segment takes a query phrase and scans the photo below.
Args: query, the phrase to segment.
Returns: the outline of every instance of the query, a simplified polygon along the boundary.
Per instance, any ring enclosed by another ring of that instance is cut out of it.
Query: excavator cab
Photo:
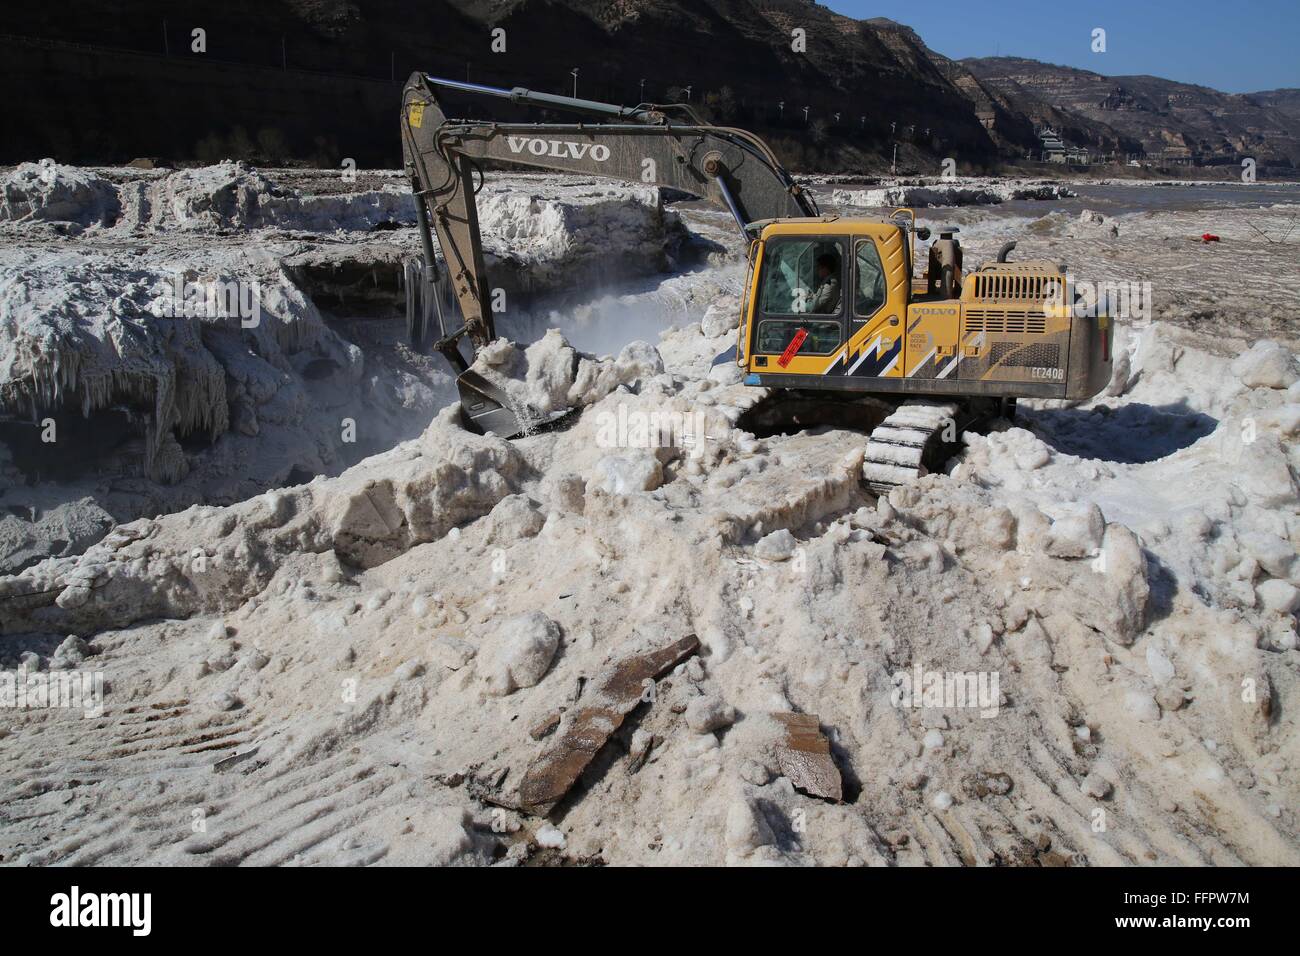
[[[908,286],[909,241],[904,228],[893,222],[825,216],[814,219],[779,220],[766,224],[753,255],[755,261],[737,357],[754,376],[789,376],[801,379],[863,375],[895,376],[901,342],[901,324],[910,293]]]
[[[1058,295],[1069,286],[1063,267],[1047,261],[1006,262],[1007,250],[972,273],[963,272],[963,254],[954,227],[941,227],[928,251],[924,275],[912,277],[916,238],[928,239],[928,230],[917,228],[910,209],[887,219],[846,218],[786,219],[767,222],[751,251],[751,269],[736,354],[748,384],[772,388],[833,390],[881,395],[1007,399],[1033,397],[1081,400],[1097,394],[1111,378],[1110,316],[1080,314],[1072,303],[1063,308]],[[839,284],[845,291],[834,308],[823,308],[809,264],[826,254],[840,263]]]

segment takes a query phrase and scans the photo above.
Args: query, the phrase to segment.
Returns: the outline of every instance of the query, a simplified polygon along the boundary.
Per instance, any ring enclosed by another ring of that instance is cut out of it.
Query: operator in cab
[[[839,310],[841,287],[839,276],[839,262],[837,257],[830,253],[824,253],[816,258],[816,272],[818,284],[814,294],[811,312],[818,314],[836,314]]]

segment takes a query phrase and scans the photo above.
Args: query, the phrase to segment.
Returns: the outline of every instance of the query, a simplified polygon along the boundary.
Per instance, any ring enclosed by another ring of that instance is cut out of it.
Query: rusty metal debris
[[[577,707],[566,720],[554,744],[529,767],[519,789],[519,806],[531,814],[545,815],[562,799],[624,719],[642,700],[646,681],[655,679],[698,650],[699,642],[695,635],[689,635],[661,649],[622,660],[598,680],[589,705]]]
[[[559,724],[562,718],[563,708],[559,708],[548,712],[529,730],[529,736],[534,740],[539,740],[551,734]]]
[[[831,756],[829,742],[820,730],[818,718],[814,715],[775,711],[772,716],[785,726],[786,739],[776,750],[781,773],[798,789],[811,795],[838,801],[842,800],[842,785],[840,773]]]

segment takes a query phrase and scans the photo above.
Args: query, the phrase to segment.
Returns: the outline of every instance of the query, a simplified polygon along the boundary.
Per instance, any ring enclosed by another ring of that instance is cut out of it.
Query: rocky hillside
[[[1250,94],[1251,98],[1265,107],[1269,107],[1300,121],[1300,88],[1283,88],[1274,90],[1262,91]]]
[[[1067,138],[1084,138],[1089,129],[1104,136],[1107,132],[1139,145],[1144,152],[1175,157],[1194,157],[1208,164],[1235,162],[1242,155],[1257,156],[1261,162],[1293,164],[1300,159],[1300,90],[1282,90],[1258,94],[1226,94],[1204,87],[1148,76],[1109,77],[1083,70],[1012,57],[966,59],[960,62],[987,88],[996,89],[1025,114],[1065,128]],[[1057,111],[1055,120],[1047,110]]]
[[[299,160],[332,167],[348,156],[367,166],[395,166],[399,156],[394,110],[399,84],[414,69],[485,83],[571,93],[575,67],[581,96],[623,103],[687,101],[711,120],[752,128],[769,140],[788,165],[804,170],[880,170],[897,145],[905,172],[934,172],[941,157],[952,157],[969,173],[1037,148],[1036,128],[1046,123],[1062,129],[1068,140],[1100,150],[1181,149],[1229,159],[1234,149],[1296,157],[1295,121],[1279,107],[1146,77],[1121,81],[1021,60],[954,62],[930,50],[916,32],[887,19],[854,20],[808,0],[374,0],[194,0],[180,12],[165,0],[87,0],[76,5],[58,0],[12,10],[0,40],[0,80],[33,93],[13,100],[0,163],[47,157],[82,163],[122,162],[141,156],[213,162],[230,157],[269,163]],[[51,122],[70,102],[78,104],[76,123]],[[504,29],[505,50],[493,49],[492,30]]]
[[[19,135],[0,158],[12,162],[55,152],[60,159],[100,162],[149,155],[213,161],[234,154],[266,162],[285,157],[336,164],[342,156],[394,166],[399,154],[393,112],[376,104],[397,101],[396,84],[414,69],[480,82],[570,93],[575,66],[582,96],[618,102],[688,101],[711,119],[760,129],[794,167],[844,168],[890,153],[897,137],[906,156],[956,155],[976,166],[996,160],[998,151],[962,93],[949,81],[916,35],[890,24],[861,23],[802,0],[656,0],[634,3],[599,0],[381,0],[361,6],[336,0],[283,0],[188,4],[185,16],[161,0],[128,4],[91,0],[70,19],[59,2],[17,12],[5,33],[56,40],[35,54],[24,46],[2,67],[16,84],[40,72],[37,101],[20,105]],[[81,122],[66,128],[45,121],[59,101],[86,103]],[[307,72],[354,76],[353,88],[314,94],[302,86],[326,81]],[[505,29],[505,51],[492,52],[490,30]],[[194,28],[205,29],[206,53],[192,52]],[[792,50],[794,29],[806,30],[806,53]],[[101,50],[64,52],[59,43],[95,44]]]

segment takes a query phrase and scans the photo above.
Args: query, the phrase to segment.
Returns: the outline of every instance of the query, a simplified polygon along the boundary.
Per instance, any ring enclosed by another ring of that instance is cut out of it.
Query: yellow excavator
[[[882,219],[822,215],[810,193],[794,181],[764,142],[745,130],[707,125],[686,104],[621,106],[515,88],[510,90],[438,78],[417,71],[403,87],[401,126],[405,167],[415,195],[423,259],[408,275],[407,320],[412,343],[441,351],[456,372],[466,426],[510,438],[531,428],[503,393],[472,368],[460,345],[466,339],[475,353],[496,338],[475,204],[484,161],[511,163],[664,187],[704,198],[728,210],[748,244],[748,268],[734,347],[714,361],[736,362],[746,384],[773,390],[744,423],[752,431],[771,431],[822,424],[857,427],[869,432],[863,480],[879,494],[917,477],[947,458],[962,431],[1013,412],[1016,398],[1084,400],[1100,392],[1111,379],[1113,326],[1107,314],[1082,314],[1066,297],[1065,270],[1050,261],[1006,261],[1014,243],[1005,244],[995,261],[965,272],[956,229],[942,228],[928,249],[923,275],[914,277],[917,240],[932,236],[907,208]],[[494,98],[594,118],[571,123],[526,123],[448,118],[442,103],[447,94]],[[444,284],[450,283],[462,321],[451,321],[442,308]],[[447,266],[440,271],[433,242],[435,232]]]

